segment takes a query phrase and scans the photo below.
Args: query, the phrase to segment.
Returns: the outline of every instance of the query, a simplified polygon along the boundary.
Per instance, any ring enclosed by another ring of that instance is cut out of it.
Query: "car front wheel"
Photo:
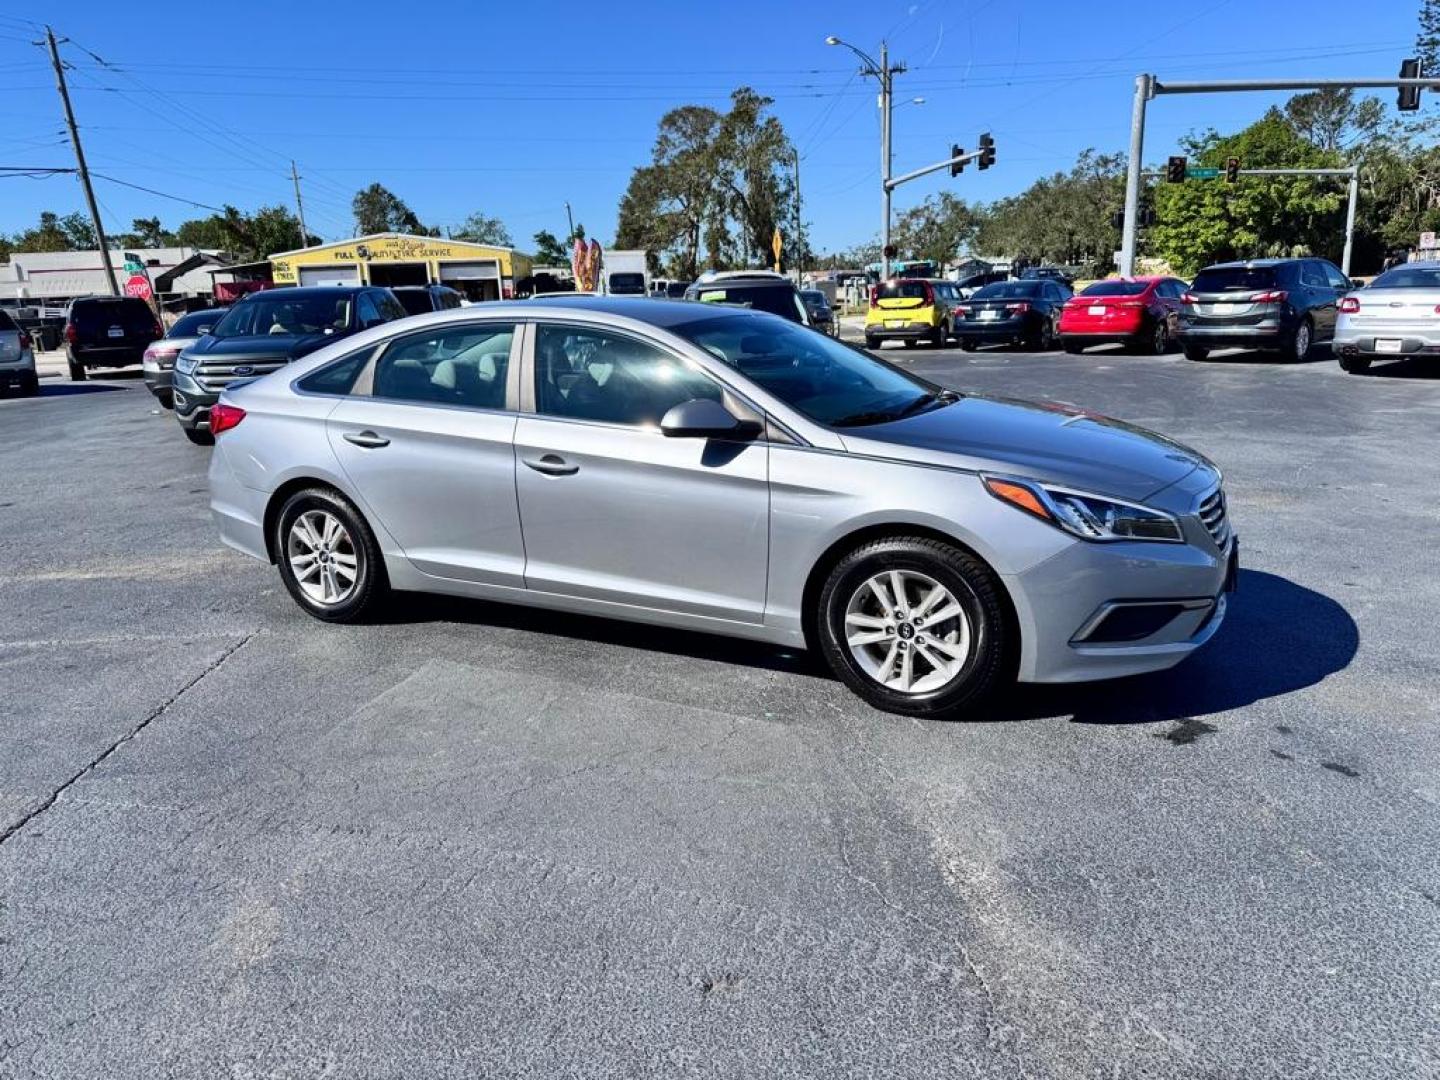
[[[832,570],[820,594],[817,627],[823,652],[834,673],[871,706],[887,711],[911,716],[942,716],[977,704],[1000,682],[1010,646],[999,582],[989,568],[971,555],[941,541],[920,537],[898,537],[872,541],[851,552]]]
[[[373,534],[355,507],[336,492],[323,488],[310,488],[291,495],[279,512],[271,545],[284,583],[294,600],[310,615],[329,622],[353,622],[374,608],[385,592],[383,562]]]

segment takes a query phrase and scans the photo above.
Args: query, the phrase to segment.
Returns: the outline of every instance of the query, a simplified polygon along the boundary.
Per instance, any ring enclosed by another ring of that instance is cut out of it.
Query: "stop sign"
[[[128,296],[147,300],[151,299],[152,293],[149,281],[143,274],[133,276],[127,280],[124,286],[124,292]]]

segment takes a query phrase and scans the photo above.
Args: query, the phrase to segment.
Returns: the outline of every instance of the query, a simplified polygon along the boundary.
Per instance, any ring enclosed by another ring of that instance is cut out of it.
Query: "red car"
[[[1068,301],[1060,313],[1059,330],[1066,352],[1079,353],[1089,345],[1117,342],[1158,355],[1169,351],[1176,334],[1183,295],[1188,287],[1185,282],[1169,277],[1110,278],[1094,283]]]

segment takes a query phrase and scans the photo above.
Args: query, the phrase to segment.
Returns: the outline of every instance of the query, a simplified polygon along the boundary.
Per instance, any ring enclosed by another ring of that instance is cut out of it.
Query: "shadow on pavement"
[[[126,387],[85,382],[81,383],[65,382],[61,383],[45,382],[41,381],[40,397],[62,397],[98,393],[124,391]]]
[[[1407,358],[1397,361],[1380,362],[1373,365],[1364,373],[1355,378],[1406,379],[1427,379],[1435,382],[1440,376],[1434,361],[1426,361],[1416,358]]]
[[[997,707],[993,720],[1072,716],[1072,722],[1090,724],[1133,724],[1179,720],[1231,710],[1304,689],[1347,667],[1359,648],[1358,627],[1343,606],[1331,598],[1273,574],[1243,569],[1225,621],[1213,640],[1175,668],[1165,672],[1099,683],[1018,687],[1010,701]]]

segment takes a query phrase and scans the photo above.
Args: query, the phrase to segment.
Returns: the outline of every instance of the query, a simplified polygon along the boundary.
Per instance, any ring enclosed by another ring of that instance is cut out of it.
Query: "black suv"
[[[1203,362],[1212,350],[1235,347],[1275,351],[1290,359],[1305,360],[1314,342],[1333,339],[1339,300],[1354,286],[1334,264],[1319,258],[1289,259],[1264,259],[1219,264],[1203,269],[1183,297],[1179,326],[1179,338],[1186,358]]]
[[[70,379],[84,382],[89,368],[140,365],[147,345],[163,337],[164,331],[154,312],[146,302],[135,297],[96,296],[75,298],[67,310],[64,338]]]
[[[285,287],[250,294],[235,303],[205,336],[182,352],[173,370],[173,399],[175,415],[187,437],[196,444],[209,445],[214,441],[209,429],[209,412],[223,389],[260,377],[341,338],[409,315],[388,288],[353,286]]]
[[[454,309],[462,306],[460,294],[454,289],[439,285],[392,287],[391,290],[409,315],[417,315],[429,312]]]
[[[791,281],[778,274],[766,271],[742,272],[722,272],[707,280],[694,282],[685,289],[683,299],[751,308],[773,314],[804,325],[810,325],[808,312],[799,292]]]

